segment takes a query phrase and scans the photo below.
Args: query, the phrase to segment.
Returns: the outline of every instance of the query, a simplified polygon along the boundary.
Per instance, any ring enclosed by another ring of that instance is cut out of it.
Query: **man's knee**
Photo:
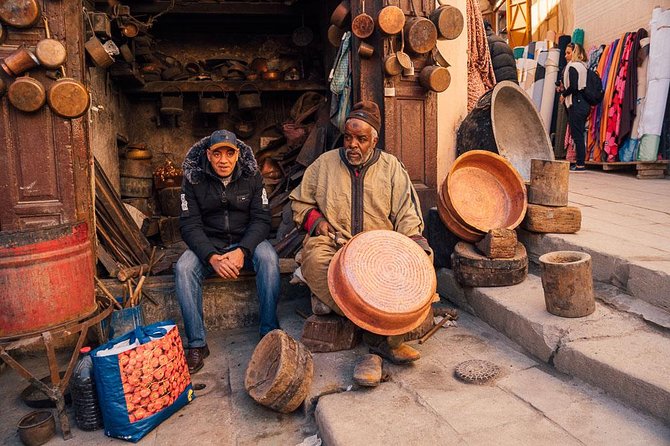
[[[271,266],[278,265],[279,262],[277,253],[271,243],[265,240],[256,247],[253,255],[254,263],[260,266],[261,265]]]
[[[200,260],[194,252],[190,250],[186,250],[180,257],[177,262],[175,266],[175,276],[178,278],[183,278],[190,277],[196,270],[200,265]]]

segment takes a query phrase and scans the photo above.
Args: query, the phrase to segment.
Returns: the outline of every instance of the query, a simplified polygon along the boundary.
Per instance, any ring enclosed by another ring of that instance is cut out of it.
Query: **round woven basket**
[[[492,229],[504,228],[513,229],[517,227],[523,219],[527,208],[527,198],[526,189],[523,179],[511,163],[499,155],[487,151],[473,150],[458,157],[452,166],[447,178],[447,196],[444,201],[450,205],[450,211],[459,220],[473,230],[487,232]]]
[[[335,256],[331,262],[328,272],[328,283],[330,291],[335,301],[347,317],[360,327],[371,332],[382,335],[395,335],[407,333],[420,325],[425,319],[431,308],[431,303],[436,290],[436,276],[431,260],[419,246],[409,238],[394,231],[376,230],[361,233],[352,238]]]

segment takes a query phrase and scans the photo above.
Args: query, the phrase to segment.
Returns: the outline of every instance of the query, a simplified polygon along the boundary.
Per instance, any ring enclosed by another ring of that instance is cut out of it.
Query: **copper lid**
[[[462,154],[453,164],[447,179],[448,203],[451,207],[452,214],[472,229],[485,232],[500,228],[515,229],[521,222],[526,212],[527,202],[526,190],[524,182],[520,175],[510,162],[499,155],[486,151],[474,150]]]
[[[328,273],[328,285],[334,300],[349,319],[359,326],[371,332],[383,335],[393,335],[406,333],[420,325],[430,310],[430,305],[436,290],[436,276],[431,260],[421,248],[411,239],[394,231],[384,230],[375,230],[358,234],[348,242],[346,246],[337,252],[330,265]]]

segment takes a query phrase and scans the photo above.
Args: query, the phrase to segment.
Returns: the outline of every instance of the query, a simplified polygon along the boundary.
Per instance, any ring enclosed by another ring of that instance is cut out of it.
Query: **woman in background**
[[[586,148],[585,137],[585,127],[590,108],[583,95],[583,91],[586,86],[587,78],[587,67],[586,63],[587,57],[586,53],[582,46],[578,44],[572,43],[567,47],[571,49],[570,61],[566,66],[563,75],[563,81],[564,89],[561,93],[564,99],[564,103],[567,108],[569,126],[571,135],[574,141],[576,153],[576,165],[572,166],[570,170],[577,171],[585,171],[585,165]],[[568,51],[565,52],[567,57]]]

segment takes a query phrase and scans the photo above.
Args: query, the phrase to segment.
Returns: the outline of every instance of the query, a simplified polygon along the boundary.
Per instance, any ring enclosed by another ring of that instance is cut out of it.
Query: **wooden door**
[[[355,37],[353,41],[352,53],[354,60],[354,102],[363,99],[373,100],[379,104],[383,115],[383,126],[379,146],[388,152],[398,157],[407,169],[418,193],[424,216],[429,208],[436,205],[437,171],[437,94],[425,90],[418,83],[419,72],[427,62],[428,56],[411,54],[415,67],[415,75],[411,76],[400,75],[390,79],[385,79],[381,62],[390,49],[389,39],[376,33],[366,41],[375,45],[376,56],[370,59],[360,59],[357,54],[359,42]],[[435,9],[434,2],[427,0],[415,0],[414,10],[420,15],[427,16]],[[374,17],[385,4],[381,0],[373,2],[366,0],[366,12]],[[409,0],[400,0],[400,6],[408,17],[414,13]],[[384,91],[385,84],[395,88],[395,96],[385,96]],[[352,7],[352,18],[360,11],[361,3],[354,1]],[[399,49],[399,36],[395,40],[394,49]],[[395,1],[390,4],[399,5]]]
[[[34,113],[24,113],[12,107],[5,96],[0,101],[0,193],[0,231],[44,228],[60,224],[78,221],[92,221],[90,172],[89,168],[90,154],[87,135],[86,117],[73,120],[64,119],[52,114],[47,105]],[[52,36],[65,43],[69,55],[66,64],[67,76],[82,79],[83,70],[82,45],[82,5],[80,1],[56,1],[44,0],[41,5],[44,16],[48,18]],[[8,40],[0,48],[0,58],[5,57],[21,45],[32,47],[45,36],[44,26],[41,21],[34,28],[26,29],[8,28]],[[47,89],[54,81],[46,77],[44,68],[31,69],[30,75],[41,81]],[[9,84],[13,80],[3,74],[3,79]]]
[[[531,32],[532,28],[531,17],[531,0],[506,0],[506,11],[508,35],[508,40],[510,47],[523,46],[527,45],[531,40]]]

